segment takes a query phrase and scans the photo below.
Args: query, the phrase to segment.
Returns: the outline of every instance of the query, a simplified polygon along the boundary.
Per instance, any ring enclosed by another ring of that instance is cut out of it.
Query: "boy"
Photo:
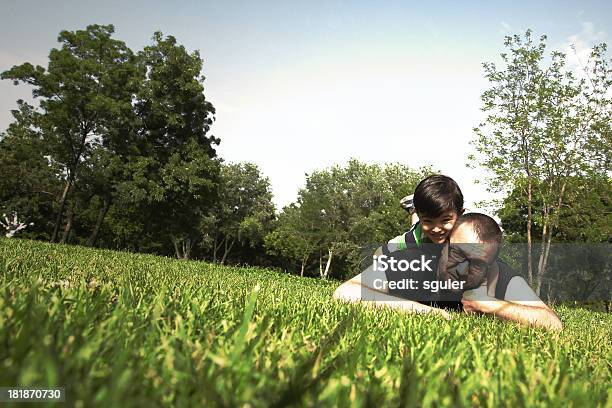
[[[442,245],[449,237],[458,218],[463,212],[463,195],[458,185],[452,178],[442,175],[432,175],[421,181],[415,190],[413,201],[415,209],[419,219],[408,232],[393,239],[376,251],[375,255],[389,255],[393,252],[422,247],[426,243],[429,250],[440,251]],[[334,298],[355,302],[359,301],[378,306],[386,306],[407,311],[439,314],[446,318],[451,318],[447,311],[430,305],[405,299],[405,293],[387,288],[379,289],[373,283],[380,280],[388,281],[386,274],[371,267],[338,287],[334,294]],[[440,244],[437,246],[431,244]]]
[[[414,222],[410,231],[389,241],[388,246],[389,251],[401,249],[414,245],[418,246],[422,243],[432,243],[443,244],[449,236],[457,219],[464,211],[464,200],[463,195],[458,185],[452,178],[442,175],[432,175],[421,181],[416,187],[412,202],[418,221]],[[417,220],[414,216],[413,221]]]

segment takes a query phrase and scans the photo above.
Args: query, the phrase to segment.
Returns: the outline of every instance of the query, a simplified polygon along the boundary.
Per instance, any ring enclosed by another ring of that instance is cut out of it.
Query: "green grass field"
[[[566,326],[560,334],[520,327],[488,318],[456,314],[452,321],[430,316],[411,316],[388,310],[371,310],[330,300],[337,283],[305,278],[254,268],[223,267],[200,262],[175,261],[167,258],[0,238],[0,386],[65,386],[67,406],[229,406],[262,407],[294,405],[319,406],[554,406],[559,407],[612,406],[612,318],[606,314],[560,307],[555,309]]]

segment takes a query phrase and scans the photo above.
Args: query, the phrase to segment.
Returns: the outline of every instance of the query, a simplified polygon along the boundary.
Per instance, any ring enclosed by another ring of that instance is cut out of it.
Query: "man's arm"
[[[557,331],[562,330],[563,326],[557,315],[543,302],[539,298],[522,277],[513,277],[510,281],[506,293],[505,300],[498,300],[487,294],[486,286],[470,291],[465,291],[462,301],[465,312],[479,312],[492,315],[502,319],[516,322],[525,325],[544,328]]]
[[[362,278],[364,274],[374,274],[363,278],[363,282],[372,282],[377,277],[384,278],[385,281],[384,273],[372,271],[369,267],[367,270],[348,281],[340,285],[333,294],[334,299],[357,303],[358,302],[365,305],[375,307],[385,307],[411,313],[432,313],[440,315],[447,319],[451,319],[451,315],[444,310],[432,307],[416,302],[389,295],[386,289],[376,289],[362,283]],[[382,273],[382,277],[377,275]]]

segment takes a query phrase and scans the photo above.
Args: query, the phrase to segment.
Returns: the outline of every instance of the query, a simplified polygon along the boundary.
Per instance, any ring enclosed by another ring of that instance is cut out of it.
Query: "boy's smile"
[[[421,216],[419,213],[419,217],[422,227],[423,233],[434,243],[440,244],[445,242],[453,228],[458,218],[458,213],[454,210],[449,210],[434,218],[427,216]]]

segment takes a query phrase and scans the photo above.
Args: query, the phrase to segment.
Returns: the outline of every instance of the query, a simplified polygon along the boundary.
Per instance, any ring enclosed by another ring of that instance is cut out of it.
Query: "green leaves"
[[[472,143],[476,151],[476,161],[488,171],[491,177],[487,181],[490,190],[507,194],[512,203],[507,200],[504,217],[516,225],[509,225],[515,236],[522,235],[517,232],[516,223],[522,224],[529,247],[527,271],[529,282],[535,284],[535,291],[539,294],[548,259],[546,246],[541,250],[534,282],[531,242],[539,237],[546,244],[550,244],[556,229],[562,228],[564,207],[571,203],[570,193],[573,184],[588,184],[599,178],[609,178],[612,156],[610,139],[612,67],[605,54],[606,44],[593,47],[590,60],[576,69],[567,66],[565,54],[554,50],[548,59],[545,54],[545,35],[536,43],[532,38],[532,33],[529,29],[523,37],[516,35],[505,39],[508,52],[501,54],[503,66],[498,68],[495,64],[484,64],[485,77],[489,80],[489,88],[482,94],[483,110],[486,114],[485,121],[475,129],[475,138]],[[520,219],[507,211],[514,207],[524,206],[526,214]],[[539,231],[532,231],[535,225]]]
[[[8,128],[5,145],[22,143],[29,153],[28,163],[37,168],[48,159],[51,164],[48,169],[25,177],[28,183],[53,185],[44,189],[47,208],[41,208],[37,217],[56,220],[51,228],[43,223],[38,224],[48,237],[55,241],[63,228],[63,240],[94,245],[108,213],[115,223],[106,225],[107,230],[113,228],[114,236],[104,242],[105,246],[116,245],[119,231],[123,237],[131,234],[129,247],[172,247],[174,238],[197,241],[199,218],[209,211],[217,195],[219,164],[214,147],[220,141],[208,134],[216,110],[204,96],[202,61],[198,52],[190,53],[172,37],[156,33],[153,44],[136,54],[122,41],[113,38],[113,25],[90,25],[85,30],[63,31],[58,36],[59,47],[50,50],[47,68],[25,63],[2,73],[1,78],[32,85],[33,95],[40,102],[37,108],[21,102],[13,113],[16,121]],[[1,183],[0,194],[6,212],[20,204],[15,186]],[[9,160],[0,162],[2,172],[15,176],[20,173]],[[22,196],[37,202],[32,191]],[[29,209],[18,209],[20,213],[30,213]]]
[[[197,51],[189,54],[183,46],[178,44],[173,36],[164,37],[160,31],[153,35],[154,44],[146,47],[139,54],[139,59],[146,73],[145,85],[139,90],[137,109],[152,142],[157,146],[176,147],[192,138],[199,144],[207,146],[209,155],[214,156],[213,144],[219,143],[206,136],[213,122],[215,110],[211,103],[206,100],[204,93],[202,70],[202,59]]]
[[[513,184],[520,177],[529,177],[539,180],[586,175],[591,171],[601,172],[609,168],[610,154],[609,147],[604,148],[602,142],[609,127],[612,101],[608,92],[612,81],[610,62],[605,56],[606,44],[594,46],[589,63],[577,70],[583,69],[585,78],[577,79],[577,74],[566,66],[566,57],[563,53],[552,51],[549,63],[545,59],[545,35],[535,44],[528,29],[523,38],[517,35],[506,38],[505,44],[510,52],[501,54],[504,65],[501,69],[494,64],[484,64],[485,74],[491,87],[482,94],[483,111],[487,113],[486,121],[475,129],[477,137],[474,142],[481,163],[494,177],[490,184],[492,188],[502,187],[499,179]],[[601,161],[593,160],[597,156]]]
[[[384,166],[366,164],[353,159],[344,167],[336,166],[314,172],[307,177],[306,186],[299,193],[297,202],[284,208],[278,219],[274,231],[266,237],[266,248],[272,253],[280,254],[298,265],[303,271],[309,258],[317,262],[330,253],[342,271],[352,275],[360,272],[362,249],[380,245],[384,241],[408,229],[410,222],[409,216],[399,205],[399,198],[413,193],[417,183],[432,171],[428,168],[416,170],[401,164],[391,164]]]
[[[38,155],[47,156],[61,167],[64,174],[58,177],[65,185],[65,191],[59,200],[56,219],[51,239],[57,238],[67,200],[75,184],[79,187],[81,170],[94,164],[90,161],[95,149],[103,147],[116,154],[126,151],[124,146],[129,140],[124,129],[128,128],[125,124],[131,120],[131,102],[137,88],[139,72],[132,51],[121,41],[111,38],[115,28],[111,25],[106,26],[92,25],[85,30],[62,31],[57,39],[61,47],[50,51],[47,69],[25,63],[2,73],[0,78],[13,80],[15,84],[24,83],[31,85],[33,96],[39,99],[39,109],[35,110],[36,114],[27,117],[21,114],[14,114],[17,126],[28,127],[42,139],[44,148]],[[10,134],[16,127],[9,127]]]
[[[250,162],[221,164],[219,184],[219,196],[207,218],[201,225],[201,232],[205,238],[206,246],[213,254],[213,262],[220,260],[223,264],[227,259],[234,244],[254,248],[260,246],[266,234],[270,231],[275,216],[270,183],[267,177],[263,176],[257,166]]]

